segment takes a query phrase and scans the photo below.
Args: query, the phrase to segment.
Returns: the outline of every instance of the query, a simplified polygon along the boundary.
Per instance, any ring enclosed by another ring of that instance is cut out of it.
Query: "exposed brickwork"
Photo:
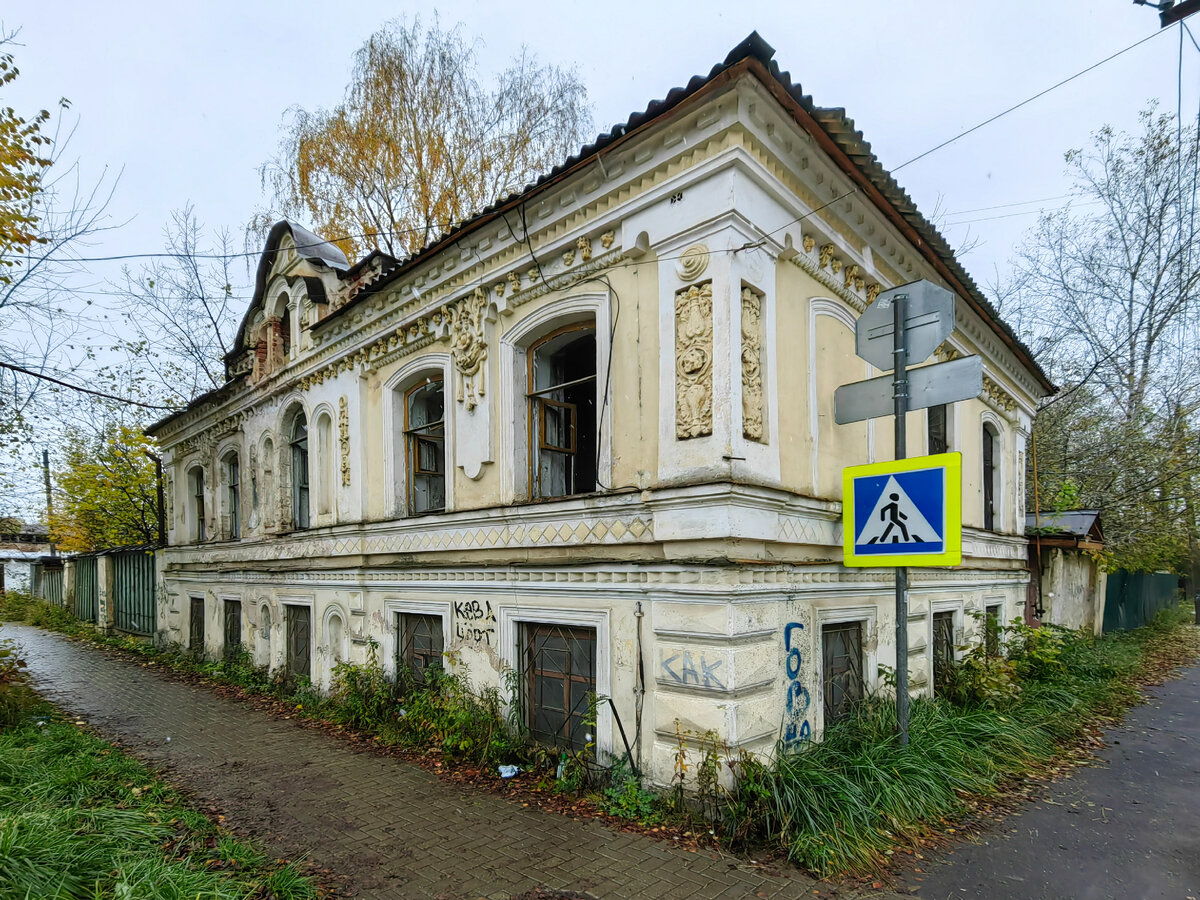
[[[53,701],[81,715],[94,727],[157,766],[169,768],[173,781],[222,809],[230,826],[256,835],[277,855],[293,857],[306,852],[321,866],[348,876],[360,898],[506,898],[541,886],[586,893],[597,898],[659,898],[677,900],[756,897],[813,898],[815,883],[799,873],[765,873],[734,857],[682,851],[666,843],[518,805],[498,797],[446,784],[417,766],[352,748],[339,740],[169,678],[154,670],[33,628],[5,624],[2,635],[20,641],[38,687]]]

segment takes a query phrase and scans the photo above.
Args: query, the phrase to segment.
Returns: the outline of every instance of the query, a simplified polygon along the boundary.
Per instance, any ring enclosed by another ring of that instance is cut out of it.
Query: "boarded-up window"
[[[522,629],[522,683],[526,720],[532,737],[541,743],[582,751],[594,738],[588,720],[592,697],[596,689],[596,629],[528,622]]]
[[[862,622],[849,622],[822,626],[822,656],[824,691],[824,722],[827,727],[846,715],[854,703],[862,699],[864,695],[862,640]]]
[[[441,668],[444,649],[443,621],[442,616],[410,613],[397,613],[395,625],[397,633],[397,670],[405,666],[411,673],[416,684],[424,684],[431,669]]]

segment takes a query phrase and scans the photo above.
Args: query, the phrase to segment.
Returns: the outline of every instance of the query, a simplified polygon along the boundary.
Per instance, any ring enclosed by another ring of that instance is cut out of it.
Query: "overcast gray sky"
[[[844,106],[887,167],[894,167],[939,142],[1158,30],[1157,14],[1125,0],[981,3],[880,0],[776,3],[640,3],[630,2],[489,4],[457,0],[437,5],[445,25],[460,21],[482,40],[483,68],[496,70],[524,42],[545,62],[577,67],[589,90],[599,131],[720,61],[731,47],[756,28],[776,49],[776,59],[820,106]],[[355,49],[388,17],[429,11],[424,5],[366,0],[175,4],[121,0],[104,4],[51,0],[5,15],[4,26],[22,29],[17,54],[21,77],[2,100],[28,112],[68,96],[81,122],[72,147],[86,171],[125,168],[110,210],[130,225],[106,237],[95,256],[155,251],[170,211],[192,200],[203,222],[239,233],[261,198],[256,168],[276,149],[281,117],[290,105],[331,106],[341,99]],[[1039,204],[971,211],[1065,194],[1063,150],[1082,145],[1099,125],[1136,128],[1136,115],[1150,97],[1175,110],[1178,32],[1172,30],[896,175],[927,215],[940,200],[948,222],[978,219],[969,226],[984,243],[963,261],[982,284],[1004,265]],[[1183,110],[1195,118],[1200,54],[1185,47]],[[119,264],[96,264],[95,279],[117,278]],[[946,229],[952,241],[962,240],[963,226]]]

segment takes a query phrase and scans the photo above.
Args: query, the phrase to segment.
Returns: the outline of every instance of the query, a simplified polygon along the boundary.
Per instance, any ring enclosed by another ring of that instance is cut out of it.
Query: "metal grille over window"
[[[947,683],[948,676],[955,657],[954,644],[954,612],[940,612],[933,615],[933,663],[934,685],[935,692],[942,690]]]
[[[534,498],[561,497],[595,491],[597,474],[596,339],[594,325],[571,325],[553,333],[531,347],[529,356],[531,476]]]
[[[189,650],[198,655],[202,655],[204,651],[204,632],[205,600],[199,597],[190,597],[189,630]]]
[[[929,454],[939,454],[946,453],[948,449],[947,424],[947,407],[944,403],[927,408],[927,441]]]
[[[435,671],[441,668],[444,649],[443,623],[441,616],[407,613],[397,613],[395,624],[397,635],[397,671],[406,668],[410,673],[415,684],[425,684],[431,670]]]
[[[224,604],[224,653],[227,658],[234,658],[240,653],[242,645],[241,610],[241,602],[226,600]]]
[[[286,658],[288,679],[294,684],[298,678],[311,678],[311,611],[309,607],[297,605],[285,605],[287,639]]]
[[[864,694],[862,642],[862,622],[853,622],[823,626],[822,631],[822,649],[824,692],[824,723],[827,727],[846,715],[854,703],[861,700]]]
[[[596,689],[596,629],[534,623],[523,625],[521,638],[522,656],[521,680],[525,717],[532,737],[539,743],[581,751],[594,739],[588,717],[592,698]]]
[[[406,397],[406,424],[405,431],[409,472],[408,486],[409,512],[413,514],[443,510],[445,506],[444,390],[442,380],[428,382],[410,390]]]
[[[303,414],[297,414],[293,424],[290,443],[292,456],[292,478],[293,526],[298,529],[308,528],[310,521],[309,496],[309,464],[307,423]]]

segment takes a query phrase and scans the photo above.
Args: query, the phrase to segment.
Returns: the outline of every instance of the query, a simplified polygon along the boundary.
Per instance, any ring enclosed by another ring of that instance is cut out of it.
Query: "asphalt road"
[[[1097,767],[1077,770],[1071,778],[1047,786],[1039,798],[992,830],[923,862],[922,883],[910,872],[903,879],[916,896],[932,900],[975,898],[1025,900],[1149,900],[1153,898],[1200,899],[1200,667],[1190,667],[1181,678],[1150,690],[1147,703],[1131,711],[1123,724],[1109,732]]]

